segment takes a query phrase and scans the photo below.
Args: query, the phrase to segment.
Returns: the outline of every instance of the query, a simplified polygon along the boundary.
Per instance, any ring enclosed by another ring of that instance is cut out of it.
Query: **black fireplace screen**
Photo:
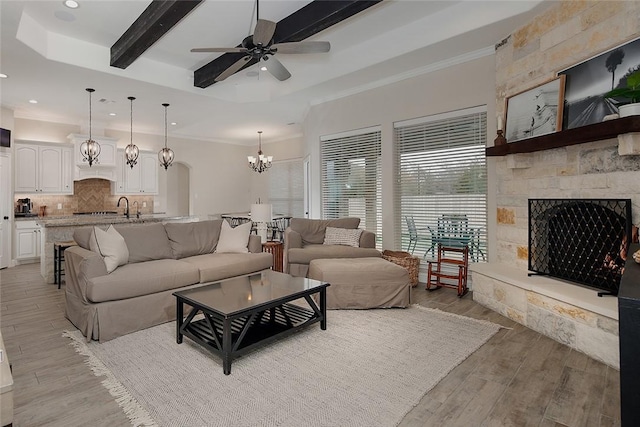
[[[530,271],[563,279],[606,291],[616,295],[624,267],[628,246],[631,239],[631,199],[529,199],[529,250],[528,267]]]

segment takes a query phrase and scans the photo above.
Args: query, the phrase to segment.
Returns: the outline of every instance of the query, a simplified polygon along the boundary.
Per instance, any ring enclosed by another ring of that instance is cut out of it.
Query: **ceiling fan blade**
[[[267,46],[273,37],[276,27],[276,23],[268,20],[258,19],[254,32],[253,38],[253,42],[255,45],[262,44],[263,46]]]
[[[229,67],[223,72],[215,78],[215,81],[218,82],[222,81],[234,74],[242,68],[252,58],[249,56],[245,56],[237,61]]]
[[[329,52],[330,48],[330,42],[324,41],[303,41],[301,42],[294,42],[274,44],[272,47],[276,49],[278,53],[289,54],[318,53],[324,53]]]
[[[237,48],[233,47],[235,48],[194,48],[189,51],[194,52],[214,52],[235,53],[245,53],[249,51],[245,48],[241,47]]]
[[[269,72],[277,79],[280,81],[284,81],[291,77],[290,73],[279,60],[272,56],[268,57],[264,60],[264,64]]]

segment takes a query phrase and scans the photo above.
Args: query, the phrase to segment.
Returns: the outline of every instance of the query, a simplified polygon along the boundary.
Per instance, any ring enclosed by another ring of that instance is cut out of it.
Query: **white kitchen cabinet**
[[[39,147],[39,192],[48,193],[60,193],[62,190],[62,149],[58,147],[46,147]]]
[[[39,181],[38,177],[39,167],[39,146],[24,146],[16,145],[15,152],[15,192],[24,192],[33,193],[38,191]]]
[[[15,193],[22,193],[73,194],[73,188],[71,180],[71,163],[63,157],[71,155],[71,147],[58,145],[22,144],[16,144]]]
[[[73,151],[71,147],[62,148],[62,180],[61,189],[62,194],[66,194],[71,195],[74,193],[73,174]]]
[[[38,226],[36,221],[16,221],[15,232],[15,259],[20,260],[39,258],[41,254],[41,228]]]
[[[117,177],[114,190],[114,194],[143,194],[154,195],[158,193],[158,162],[156,153],[152,152],[140,152],[136,165],[132,168],[125,163],[124,154],[124,150],[118,150],[118,154],[116,170]]]
[[[158,168],[159,162],[157,157],[157,153],[141,153],[139,160],[138,160],[141,166],[141,189],[144,194],[158,194]]]

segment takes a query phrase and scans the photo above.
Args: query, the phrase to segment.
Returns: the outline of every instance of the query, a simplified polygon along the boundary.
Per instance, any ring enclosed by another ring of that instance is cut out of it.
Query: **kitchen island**
[[[73,240],[73,234],[76,229],[97,226],[104,228],[111,224],[127,224],[161,222],[188,222],[199,221],[198,216],[169,216],[159,213],[157,214],[146,214],[139,217],[132,215],[128,218],[123,215],[85,215],[63,216],[38,217],[36,221],[41,228],[41,255],[40,259],[41,269],[41,274],[47,283],[54,283],[54,242],[69,241]]]

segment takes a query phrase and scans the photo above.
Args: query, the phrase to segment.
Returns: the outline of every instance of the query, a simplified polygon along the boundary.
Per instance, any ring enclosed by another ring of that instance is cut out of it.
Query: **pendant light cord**
[[[167,107],[171,104],[164,103],[166,104],[162,104],[165,108],[165,150],[167,147],[167,111]]]
[[[131,108],[130,109],[130,126],[131,131],[130,140],[130,145],[133,145],[133,140],[132,142],[133,134],[133,111],[132,113],[133,105],[133,101],[137,98],[133,97],[128,97],[128,98],[130,101]]]
[[[89,141],[92,141],[92,101],[91,103],[93,89],[88,88],[86,89],[89,93]]]

